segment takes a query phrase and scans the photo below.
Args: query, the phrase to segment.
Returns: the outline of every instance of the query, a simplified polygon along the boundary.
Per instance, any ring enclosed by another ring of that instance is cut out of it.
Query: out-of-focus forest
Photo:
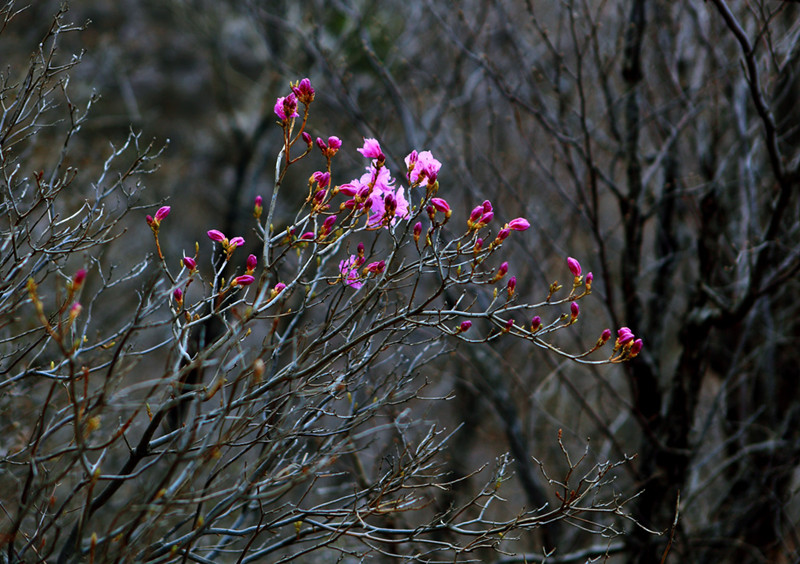
[[[138,189],[109,206],[128,206],[89,272],[133,271],[154,246],[143,215],[171,205],[170,232],[159,240],[165,256],[190,253],[210,228],[246,236],[249,252],[258,252],[251,225],[253,199],[270,196],[283,137],[272,107],[292,82],[308,76],[317,92],[308,129],[313,137],[341,137],[336,185],[364,172],[357,149],[366,137],[380,140],[389,166],[399,167],[410,150],[430,150],[443,164],[437,180],[456,217],[467,217],[475,204],[490,198],[498,215],[527,218],[533,227],[508,239],[501,252],[516,274],[518,299],[541,303],[554,279],[569,284],[564,258],[574,256],[594,277],[592,295],[581,301],[580,322],[555,337],[562,349],[587,350],[605,327],[629,326],[644,342],[643,352],[629,362],[598,366],[578,364],[517,338],[454,345],[416,371],[427,385],[400,415],[412,425],[434,422],[449,436],[437,452],[448,485],[419,508],[430,520],[466,503],[496,466],[503,466],[502,504],[485,504],[486,514],[506,520],[527,510],[559,508],[575,481],[562,488],[567,469],[583,475],[602,461],[616,461],[596,495],[598,518],[586,512],[510,533],[509,539],[435,554],[434,562],[790,563],[800,561],[800,386],[800,285],[800,5],[776,0],[624,1],[582,0],[306,0],[84,0],[71,2],[61,21],[83,29],[62,32],[56,56],[67,63],[69,103],[90,110],[71,140],[66,165],[81,171],[64,196],[81,202],[81,185],[102,174],[107,157],[132,137],[148,156],[135,164],[146,172]],[[34,433],[23,420],[47,391],[19,396],[9,385],[0,400],[1,561],[15,562],[8,531],[16,527],[15,551],[37,529],[16,520],[28,467],[12,455]],[[6,86],[19,83],[61,5],[59,1],[14,2],[0,38],[0,71]],[[320,541],[317,551],[293,552],[290,541],[261,557],[303,561],[414,561],[427,553],[399,536],[390,550],[368,536],[352,551],[343,532],[340,546]],[[72,561],[62,544],[75,541],[73,522],[95,521],[83,531],[83,562],[95,549],[88,535],[129,536],[119,519],[103,531],[94,512],[63,508],[64,530],[50,529],[48,561]],[[279,232],[291,223],[316,167],[300,162],[287,172],[273,222]],[[21,144],[26,176],[61,154],[63,119]],[[136,309],[141,284],[120,280],[127,297],[101,300],[93,310],[94,322],[117,327],[123,312]],[[155,538],[143,537],[151,552],[137,553],[136,561],[232,561],[236,551],[207,560],[158,549]],[[392,466],[391,454],[370,443],[366,475]],[[130,379],[165,366],[158,351],[131,368]],[[414,519],[387,516],[381,530],[414,530]],[[215,532],[220,536],[261,523],[242,511],[241,522]],[[186,503],[183,526],[198,530],[198,504]],[[10,352],[0,367],[6,380],[21,369]],[[389,367],[378,362],[367,377],[378,380]],[[246,533],[233,546],[246,562]],[[441,530],[442,547],[460,531]],[[188,482],[200,499],[207,485]],[[1,241],[4,264],[12,249]],[[76,246],[74,265],[86,262]],[[19,561],[36,561],[31,550]],[[78,491],[86,482],[68,482]]]

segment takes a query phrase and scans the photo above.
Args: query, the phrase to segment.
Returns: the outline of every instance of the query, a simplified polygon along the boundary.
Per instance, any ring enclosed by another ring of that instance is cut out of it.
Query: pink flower
[[[431,185],[435,183],[442,163],[433,157],[431,151],[423,151],[419,153],[413,151],[404,159],[408,170],[408,179],[413,184],[421,183],[423,179],[427,179],[427,184]]]
[[[506,228],[516,231],[522,231],[527,230],[530,226],[530,224],[525,218],[519,217],[512,220],[507,224]]]
[[[154,220],[159,222],[164,219],[168,216],[171,210],[170,206],[163,206],[156,212]]]
[[[364,144],[362,148],[357,149],[365,158],[376,159],[380,161],[386,160],[379,143],[375,138],[364,138]]]
[[[487,212],[483,213],[476,225],[476,228],[480,228],[486,225],[492,221],[494,214],[491,210]]]
[[[242,246],[245,242],[244,238],[242,237],[235,237],[230,240],[229,245],[230,248],[233,249],[237,247]]]
[[[291,118],[298,117],[297,108],[297,100],[294,93],[291,93],[287,96],[278,98],[274,107],[274,112],[282,121],[286,121]]]
[[[196,270],[197,266],[196,260],[194,258],[185,256],[182,260],[182,264],[191,271],[192,271]]]
[[[251,284],[255,281],[255,277],[251,275],[245,274],[246,275],[241,275],[233,279],[231,286],[246,286]]]
[[[314,100],[315,92],[308,78],[301,79],[298,84],[291,86],[292,92],[301,103],[308,105]]]
[[[359,260],[355,255],[351,255],[347,260],[340,261],[339,268],[342,278],[345,284],[356,289],[362,288],[363,284],[360,280],[358,272]]]
[[[466,320],[462,321],[459,328],[459,332],[462,333],[467,331],[471,328],[472,324],[473,323],[469,320]]]
[[[482,205],[483,211],[485,213],[492,212],[493,210],[492,204],[489,200],[485,200]]]
[[[581,274],[582,271],[580,263],[575,259],[571,257],[568,257],[567,260],[568,267],[571,272],[575,278],[578,278]]]
[[[323,238],[327,236],[331,231],[337,219],[337,215],[331,215],[326,218],[323,223],[320,230],[320,237]]]
[[[337,136],[329,136],[327,143],[329,149],[335,152],[341,148],[342,142]]]
[[[635,337],[633,333],[628,327],[623,327],[618,330],[618,337],[617,342],[618,346],[623,346],[633,341]]]
[[[208,237],[214,241],[218,242],[222,242],[226,240],[226,238],[224,234],[220,231],[215,229],[212,229],[207,232]]]

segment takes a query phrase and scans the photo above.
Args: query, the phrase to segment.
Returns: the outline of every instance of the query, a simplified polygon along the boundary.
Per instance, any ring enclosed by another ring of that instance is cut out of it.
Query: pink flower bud
[[[629,354],[631,358],[637,356],[641,351],[643,347],[643,340],[640,338],[634,341],[630,349]]]
[[[245,242],[244,238],[242,237],[235,237],[230,240],[229,245],[230,248],[233,249],[237,247],[242,246]]]
[[[325,154],[328,148],[325,142],[322,138],[318,137],[316,139],[316,144],[323,154]]]
[[[530,227],[530,223],[524,218],[520,217],[512,220],[507,224],[507,228],[516,231],[524,231]]]
[[[82,305],[76,301],[71,306],[69,312],[69,316],[70,322],[74,322],[74,321],[80,314],[82,310]]]
[[[156,212],[155,216],[155,220],[160,222],[162,220],[166,218],[169,214],[171,209],[170,206],[163,206]]]
[[[311,136],[308,132],[304,131],[300,134],[303,140],[307,145],[309,147],[312,145],[313,141]]]
[[[146,215],[146,221],[149,226],[154,227],[155,222],[154,218],[150,215]]]
[[[297,100],[294,93],[291,93],[287,96],[278,98],[274,107],[274,112],[282,121],[286,121],[291,118],[298,117],[297,108]]]
[[[247,259],[246,263],[246,267],[248,271],[252,271],[256,268],[257,264],[257,258],[254,254],[250,254]]]
[[[506,332],[510,331],[513,328],[514,324],[514,319],[512,318],[513,319],[508,319],[505,324],[503,331]]]
[[[72,280],[72,284],[73,290],[77,291],[83,284],[85,280],[87,273],[86,269],[79,269],[74,275]]]
[[[516,282],[516,277],[512,276],[509,280],[507,284],[507,288],[508,296],[509,300],[513,296],[515,292]]]
[[[173,296],[176,302],[180,304],[183,300],[183,293],[181,289],[180,288],[176,288],[173,293]]]
[[[313,231],[309,231],[302,234],[300,237],[301,240],[311,240],[315,239],[315,234]]]
[[[421,222],[418,222],[414,225],[413,230],[413,237],[416,243],[418,243],[421,233],[422,229],[422,225]]]
[[[607,328],[601,333],[601,336],[600,338],[603,343],[607,342],[611,337],[611,330]]]
[[[340,149],[342,145],[342,141],[336,136],[330,136],[327,143],[330,150],[334,152],[334,153]]]
[[[326,171],[322,172],[323,171],[315,171],[312,176],[313,180],[317,182],[320,188],[323,188],[329,185],[330,181],[330,173]]]
[[[580,263],[575,259],[571,257],[568,257],[567,260],[568,267],[572,274],[576,278],[580,276],[582,271]]]
[[[465,320],[463,321],[462,321],[459,328],[459,332],[464,332],[468,331],[471,327],[473,323],[469,320]]]
[[[256,219],[260,219],[263,209],[263,198],[259,195],[255,196],[254,209],[254,215]]]
[[[508,266],[509,268],[508,262],[503,262],[500,266],[497,273],[498,275],[503,276],[508,272]]]
[[[301,79],[298,84],[291,87],[293,93],[302,104],[309,105],[314,100],[315,92],[308,78]]]
[[[482,208],[484,213],[488,213],[493,211],[493,208],[491,203],[489,200],[485,200],[482,205]]]
[[[480,238],[477,238],[473,248],[473,252],[477,254],[477,253],[481,251],[484,242],[483,239],[479,237]]]
[[[585,284],[587,289],[590,290],[593,282],[593,272],[588,272],[585,278]]]
[[[441,198],[435,197],[430,199],[430,201],[434,208],[439,211],[445,214],[446,219],[450,217],[452,212],[450,207],[447,201]]]
[[[337,220],[337,215],[331,215],[326,218],[323,223],[321,230],[321,232],[328,233],[330,232],[334,225]]]
[[[484,213],[482,206],[477,206],[471,212],[468,220],[468,224],[476,223]]]
[[[483,213],[478,222],[477,225],[481,227],[486,225],[491,222],[494,216],[494,214],[491,210],[487,212]]]
[[[241,275],[233,279],[231,286],[246,286],[252,284],[255,280],[255,276],[244,274],[246,275]]]
[[[633,341],[635,337],[633,333],[628,332],[626,333],[621,333],[618,337],[618,346],[624,346]]]
[[[226,238],[224,234],[220,231],[215,229],[212,229],[207,232],[208,237],[214,241],[218,242],[222,242],[226,240]]]
[[[503,241],[508,237],[510,233],[510,229],[506,228],[502,228],[498,233],[495,242],[499,244]]]
[[[573,320],[577,319],[577,318],[579,314],[579,306],[576,302],[572,302],[570,305],[571,319]]]
[[[274,286],[273,290],[278,294],[283,291],[286,287],[286,284],[279,282]]]
[[[185,256],[182,260],[182,264],[188,269],[192,271],[196,270],[197,266],[196,260],[194,258]]]
[[[368,273],[378,274],[382,272],[385,268],[385,261],[381,260],[381,261],[369,263],[364,269],[365,274]]]
[[[537,315],[532,318],[531,323],[531,332],[535,332],[538,331],[541,327],[541,320],[540,316]]]

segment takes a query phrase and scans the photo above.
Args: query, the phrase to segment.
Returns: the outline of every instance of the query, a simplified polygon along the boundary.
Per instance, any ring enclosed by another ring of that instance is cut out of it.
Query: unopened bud
[[[531,332],[535,332],[539,330],[541,327],[541,320],[540,316],[537,315],[532,318],[531,323]]]
[[[576,302],[572,302],[570,305],[570,309],[571,319],[573,322],[578,318],[579,312],[580,309],[578,304]]]
[[[458,333],[462,333],[467,331],[471,328],[472,324],[473,323],[469,320],[465,320],[461,322]]]

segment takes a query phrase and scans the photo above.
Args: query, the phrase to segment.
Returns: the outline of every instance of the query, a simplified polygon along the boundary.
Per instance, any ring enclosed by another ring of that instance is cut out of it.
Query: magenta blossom
[[[643,340],[639,338],[634,341],[630,349],[629,354],[631,358],[637,356],[641,351],[643,347]]]
[[[580,311],[579,305],[575,302],[570,303],[571,318],[573,321],[577,319],[579,314],[579,309]]]
[[[519,231],[526,231],[530,226],[530,224],[525,218],[520,217],[510,220],[506,226],[509,230]]]
[[[251,275],[245,274],[246,275],[241,275],[233,279],[231,286],[246,286],[251,284],[255,281],[255,277]]]
[[[370,263],[363,269],[365,274],[369,273],[378,274],[384,271],[386,264],[384,260]]]
[[[194,258],[190,257],[184,256],[182,260],[182,264],[188,269],[192,271],[196,270],[197,266],[196,260]]]
[[[173,296],[176,302],[180,304],[183,300],[183,293],[181,289],[180,288],[176,288],[173,293]]]
[[[459,328],[459,332],[464,332],[468,331],[471,327],[473,323],[469,320],[465,320],[463,321],[462,321]]]
[[[230,248],[235,248],[241,246],[245,243],[245,239],[242,237],[235,237],[230,240],[229,244]]]
[[[611,334],[612,334],[610,329],[606,328],[601,334],[600,340],[604,343],[610,340]]]
[[[168,216],[171,210],[170,206],[162,206],[156,213],[154,219],[159,222],[164,219]]]
[[[405,159],[408,172],[407,176],[412,185],[414,184],[421,183],[423,179],[427,179],[427,184],[431,185],[435,183],[442,163],[433,157],[431,151],[423,151],[419,153],[412,151]]]
[[[326,171],[325,172],[317,171],[312,174],[312,180],[317,182],[320,188],[324,188],[329,185],[330,181],[330,173]]]
[[[441,198],[435,197],[430,199],[430,201],[434,208],[439,211],[445,214],[446,219],[447,218],[451,217],[452,211],[447,201]]]
[[[347,285],[356,289],[360,289],[364,284],[360,280],[358,272],[358,266],[364,263],[360,263],[359,258],[352,254],[348,259],[340,261],[339,268],[343,282]]]
[[[291,85],[292,92],[296,96],[297,100],[306,105],[308,105],[314,100],[315,92],[308,78],[304,78],[295,85]]]
[[[291,93],[287,96],[278,98],[274,107],[274,112],[282,121],[286,121],[291,118],[298,117],[297,108],[297,99],[294,93]]]
[[[537,315],[532,318],[531,323],[531,331],[534,332],[538,331],[541,327],[541,317]]]
[[[362,148],[356,149],[366,158],[375,159],[382,161],[386,159],[377,140],[373,138],[364,138],[364,144]]]
[[[222,242],[226,240],[226,238],[224,234],[220,231],[215,229],[212,229],[207,232],[208,237],[214,241],[218,242]]]
[[[582,271],[580,263],[575,259],[571,257],[568,257],[567,260],[568,267],[571,272],[575,278],[580,277]]]
[[[256,268],[257,264],[257,258],[254,254],[250,254],[247,259],[246,264],[246,268],[248,272],[252,272]]]

